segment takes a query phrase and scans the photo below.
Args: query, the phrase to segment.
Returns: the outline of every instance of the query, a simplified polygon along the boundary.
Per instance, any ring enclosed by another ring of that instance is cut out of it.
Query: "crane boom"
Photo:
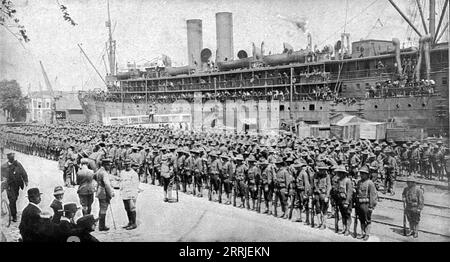
[[[47,87],[47,89],[50,93],[52,97],[54,96],[53,89],[49,80],[46,72],[44,67],[42,63],[42,61],[40,61],[40,64],[42,72],[44,77],[45,83]]]

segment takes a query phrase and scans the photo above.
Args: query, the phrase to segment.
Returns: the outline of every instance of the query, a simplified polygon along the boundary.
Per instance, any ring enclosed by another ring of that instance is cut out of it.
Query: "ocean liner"
[[[79,98],[88,122],[119,123],[121,116],[145,116],[147,123],[184,122],[190,129],[214,129],[235,132],[262,132],[286,128],[296,132],[306,125],[313,125],[327,128],[337,115],[352,115],[371,122],[389,123],[390,128],[422,129],[430,136],[448,136],[449,111],[448,106],[448,42],[441,42],[448,29],[447,12],[448,0],[444,3],[442,11],[436,15],[436,0],[429,0],[429,25],[418,0],[417,4],[423,23],[423,33],[419,30],[393,1],[388,0],[420,38],[416,46],[406,46],[395,38],[390,41],[372,39],[350,42],[350,35],[344,32],[338,41],[320,50],[312,44],[312,36],[308,33],[308,44],[303,50],[295,50],[287,43],[283,43],[284,52],[280,54],[265,54],[264,43],[254,44],[252,55],[240,49],[236,54],[233,48],[233,13],[224,12],[216,13],[216,30],[217,48],[214,61],[211,50],[202,46],[202,21],[197,19],[187,20],[187,35],[189,64],[182,67],[173,67],[169,57],[164,57],[162,65],[149,67],[144,70],[133,68],[123,72],[117,72],[115,57],[115,44],[111,32],[111,22],[108,17],[109,38],[107,45],[110,71],[106,77],[107,92],[80,92]]]

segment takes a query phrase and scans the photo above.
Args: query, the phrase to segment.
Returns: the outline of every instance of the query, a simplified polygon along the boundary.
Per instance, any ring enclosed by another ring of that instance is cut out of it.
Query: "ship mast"
[[[107,44],[108,57],[109,63],[110,75],[115,77],[116,73],[116,61],[115,54],[116,46],[116,42],[112,37],[112,30],[111,26],[110,9],[109,0],[107,0],[107,2],[108,20],[106,22],[106,27],[108,28],[109,36]]]

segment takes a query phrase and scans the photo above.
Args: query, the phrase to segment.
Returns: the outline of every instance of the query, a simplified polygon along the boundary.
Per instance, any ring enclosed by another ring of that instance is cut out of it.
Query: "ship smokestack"
[[[202,33],[202,20],[198,19],[191,19],[187,21],[187,33],[188,55],[188,66],[194,67],[198,70],[201,70],[202,63],[201,60],[201,52],[203,48]]]
[[[392,41],[395,49],[395,55],[397,66],[398,75],[401,76],[403,71],[401,62],[400,49],[400,43],[399,39],[395,38],[394,37]]]
[[[230,61],[234,59],[233,42],[233,28],[232,13],[228,12],[220,12],[216,14],[216,37],[217,47],[216,58],[216,62]]]

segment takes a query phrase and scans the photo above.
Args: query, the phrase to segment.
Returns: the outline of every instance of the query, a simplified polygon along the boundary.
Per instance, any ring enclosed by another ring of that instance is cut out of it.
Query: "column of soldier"
[[[353,236],[367,240],[370,234],[371,215],[377,203],[377,190],[392,194],[397,174],[417,176],[420,172],[430,179],[432,171],[441,180],[446,172],[440,156],[448,153],[441,141],[430,145],[417,142],[398,145],[393,141],[379,143],[366,140],[352,141],[341,141],[337,139],[311,138],[301,139],[290,134],[275,138],[263,135],[226,134],[199,132],[177,132],[170,130],[152,130],[137,128],[80,125],[74,126],[47,127],[46,134],[36,133],[39,127],[32,126],[3,131],[10,148],[27,153],[54,158],[53,151],[44,146],[40,148],[38,137],[46,137],[57,145],[56,152],[60,152],[61,169],[65,170],[64,177],[67,187],[74,183],[74,179],[67,170],[83,158],[92,160],[90,166],[94,171],[104,158],[112,163],[111,174],[115,175],[129,160],[143,183],[157,184],[164,187],[164,201],[171,201],[172,188],[201,198],[206,191],[210,200],[259,212],[300,222],[305,218],[305,224],[322,229],[326,229],[325,220],[330,212],[335,218],[335,231],[350,236],[353,208],[357,219],[353,222]],[[417,225],[411,225],[411,233],[417,236]],[[342,220],[343,230],[338,230],[339,212]],[[358,219],[362,234],[357,234]]]

